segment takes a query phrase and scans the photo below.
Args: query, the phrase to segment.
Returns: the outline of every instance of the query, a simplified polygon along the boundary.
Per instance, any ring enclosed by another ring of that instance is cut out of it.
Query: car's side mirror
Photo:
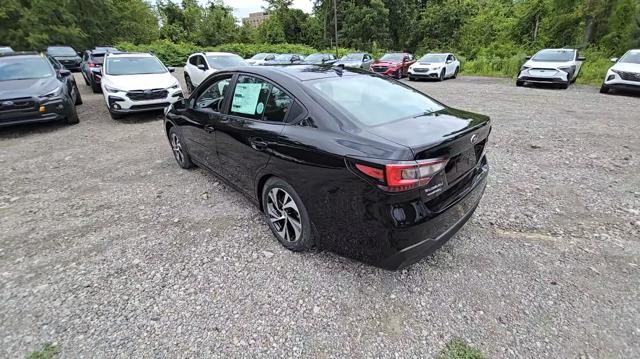
[[[619,58],[615,57],[617,58],[611,58],[610,61],[615,63],[618,62]]]
[[[525,58],[528,60],[529,60],[533,57],[531,56],[526,56]]]
[[[199,64],[198,63],[197,68],[203,71],[206,70],[206,69],[204,64]]]
[[[577,60],[580,61],[586,61],[586,57],[578,57]]]
[[[174,73],[175,72],[175,68],[173,67],[167,67],[167,68],[170,73]]]
[[[58,73],[60,76],[61,77],[66,77],[70,75],[71,75],[71,71],[70,71],[66,69],[60,69],[58,72]]]

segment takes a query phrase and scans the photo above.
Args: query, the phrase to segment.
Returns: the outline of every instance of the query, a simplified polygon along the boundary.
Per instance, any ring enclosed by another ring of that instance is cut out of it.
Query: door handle
[[[207,133],[213,133],[215,130],[214,126],[210,125],[206,125],[205,124],[204,129]]]
[[[255,138],[255,139],[250,140],[251,147],[255,149],[255,150],[262,151],[267,149],[268,145],[263,139],[259,138]]]

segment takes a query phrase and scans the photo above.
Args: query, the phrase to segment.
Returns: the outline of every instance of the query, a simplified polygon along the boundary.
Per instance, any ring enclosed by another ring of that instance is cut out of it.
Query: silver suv
[[[522,86],[526,83],[541,83],[556,84],[564,89],[568,88],[571,83],[575,82],[585,58],[580,56],[578,50],[574,49],[544,49],[535,54],[533,57],[527,57],[528,61],[522,66],[518,75],[516,83],[517,86]]]

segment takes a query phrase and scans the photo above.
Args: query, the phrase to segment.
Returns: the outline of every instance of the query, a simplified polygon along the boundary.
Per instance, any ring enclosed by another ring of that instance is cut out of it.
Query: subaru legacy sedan
[[[187,98],[166,108],[164,127],[177,164],[184,169],[199,166],[213,172],[254,201],[263,212],[274,235],[283,246],[295,252],[319,248],[384,268],[395,270],[416,262],[441,246],[471,217],[484,192],[488,171],[485,149],[491,126],[487,116],[451,108],[404,84],[364,70],[308,65],[278,67],[245,67],[221,71],[209,77]]]

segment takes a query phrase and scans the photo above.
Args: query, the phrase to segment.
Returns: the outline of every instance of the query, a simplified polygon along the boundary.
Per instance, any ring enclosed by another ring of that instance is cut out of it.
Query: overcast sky
[[[260,0],[224,0],[225,4],[229,6],[234,8],[234,16],[237,18],[242,18],[248,16],[249,13],[261,11],[262,7],[266,5],[264,1]],[[312,9],[312,0],[294,0],[294,8],[302,9],[304,12],[310,13]]]

